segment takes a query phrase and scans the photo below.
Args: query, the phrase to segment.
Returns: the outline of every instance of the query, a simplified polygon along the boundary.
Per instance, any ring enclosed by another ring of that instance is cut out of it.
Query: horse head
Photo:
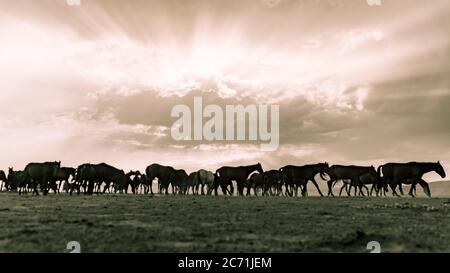
[[[445,170],[444,169],[438,160],[435,170],[437,174],[438,174],[443,178],[447,177],[446,176]]]
[[[261,164],[258,162],[258,164],[256,164],[256,171],[257,171],[261,174],[265,173],[264,172]]]
[[[376,168],[372,165],[370,168],[369,174],[374,177],[377,177],[378,175]]]
[[[53,169],[52,174],[53,176],[57,176],[60,168],[61,168],[61,161],[56,161],[51,163],[50,164],[50,168],[52,168]],[[46,164],[47,166],[48,168],[48,164]]]
[[[325,163],[320,163],[318,164],[320,177],[323,180],[327,180],[324,175],[327,174],[329,175],[330,169],[329,170],[329,165],[326,161]]]

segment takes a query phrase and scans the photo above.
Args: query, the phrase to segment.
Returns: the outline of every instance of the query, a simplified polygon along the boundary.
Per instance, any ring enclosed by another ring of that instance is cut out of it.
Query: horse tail
[[[285,184],[285,179],[284,168],[282,167],[278,169],[279,173],[279,181],[282,183],[280,184]]]
[[[220,177],[218,172],[216,171],[214,174],[214,184],[215,186],[219,185],[219,177]]]
[[[377,184],[379,189],[380,189],[384,186],[383,185],[381,174],[383,165],[380,165],[377,169]]]

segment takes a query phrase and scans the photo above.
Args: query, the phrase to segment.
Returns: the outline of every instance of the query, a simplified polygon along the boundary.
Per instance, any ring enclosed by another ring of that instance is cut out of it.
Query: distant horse
[[[259,173],[253,173],[250,177],[247,182],[247,196],[250,195],[252,187],[255,195],[256,196],[257,196],[259,191],[261,191],[261,194],[264,195],[264,175]]]
[[[179,187],[179,193],[185,195],[185,194],[189,194],[189,192],[191,189],[193,194],[197,194],[197,192],[195,190],[197,186],[198,183],[197,172],[193,172],[189,174],[187,178],[181,180]]]
[[[439,161],[437,163],[423,162],[394,163],[389,163],[379,166],[378,171],[378,176],[381,182],[381,176],[385,184],[390,186],[393,192],[393,196],[399,196],[396,191],[396,187],[402,184],[412,184],[409,194],[414,197],[413,191],[415,188],[416,184],[420,184],[427,196],[431,197],[431,193],[427,182],[422,179],[422,176],[426,173],[431,172],[435,172],[443,178],[445,178],[446,174],[442,166]]]
[[[372,196],[373,192],[374,191],[375,191],[377,196],[384,193],[380,191],[377,186],[377,175],[375,172],[375,174],[371,172],[368,173],[362,174],[359,178],[363,188],[366,189],[368,195]],[[352,180],[347,179],[343,179],[345,180],[342,180],[343,184],[338,195],[341,196],[343,190],[345,189],[347,193],[348,196],[351,196],[350,192],[352,187],[356,188],[355,189],[355,197],[358,186],[356,183],[352,183]],[[366,185],[372,185],[372,186],[369,192],[369,190]],[[360,191],[358,195],[362,195]],[[337,181],[334,182],[337,183]]]
[[[97,194],[100,193],[102,184],[105,183],[105,185],[103,188],[103,194],[107,191],[111,191],[110,186],[112,184],[116,191],[124,191],[126,179],[125,172],[105,163],[101,163],[99,164],[83,164],[78,167],[75,182],[76,180],[78,191],[78,195],[80,192],[80,188],[83,187],[86,194],[93,194],[95,189]]]
[[[88,193],[91,194],[93,193],[93,187],[95,182],[99,183],[98,184],[98,188],[97,192],[99,192],[101,186],[104,182],[105,184],[103,189],[103,193],[110,190],[111,183],[115,187],[117,191],[123,192],[125,188],[125,185],[127,181],[126,176],[124,171],[114,167],[105,163],[97,164],[91,165],[91,171],[90,175],[93,183],[89,185],[88,189]]]
[[[368,173],[376,178],[377,174],[376,169],[372,166],[368,167],[362,166],[353,166],[355,165],[348,166],[338,165],[334,165],[330,167],[329,172],[330,179],[327,183],[328,185],[328,195],[334,196],[332,189],[337,180],[349,181],[348,183],[350,187],[355,186],[355,196],[357,188],[359,188],[359,193],[364,196],[362,189],[364,185],[361,180],[361,176]],[[341,188],[340,195],[342,191]]]
[[[329,172],[329,167],[328,163],[319,163],[317,164],[313,164],[301,166],[297,166],[289,165],[281,168],[280,170],[282,181],[286,188],[286,193],[291,196],[295,193],[291,192],[293,188],[296,192],[296,187],[300,187],[302,192],[302,196],[307,196],[307,185],[308,181],[312,182],[322,197],[323,195],[316,181],[315,182],[315,177],[318,173],[322,179],[325,180],[324,175]]]
[[[203,169],[199,169],[201,170],[197,171],[197,177],[198,181],[196,191],[197,193],[199,190],[199,186],[201,190],[201,194],[204,195],[205,193],[204,189],[206,186],[207,190],[207,194],[211,194],[214,186],[214,173],[211,172]]]
[[[158,188],[160,195],[164,189],[165,190],[165,194],[168,194],[168,190],[170,185],[172,184],[172,191],[175,192],[176,182],[174,181],[176,178],[176,172],[174,168],[169,166],[165,166],[157,164],[152,164],[146,168],[146,172],[147,178],[151,185],[152,181],[156,178],[158,178]]]
[[[14,171],[13,168],[9,168],[7,180],[8,180],[10,190],[17,190],[20,196],[22,192],[27,193],[27,189],[28,187],[32,187],[35,191],[36,194],[37,190],[33,185],[32,185],[30,180],[29,177],[25,171]],[[33,183],[37,184],[37,181]]]
[[[47,194],[49,190],[48,187],[49,183],[55,193],[57,192],[56,183],[54,182],[59,170],[61,162],[47,162],[43,163],[30,163],[26,166],[24,171],[28,177],[32,182],[34,192],[38,196],[37,185],[39,184],[44,195],[48,195]]]
[[[216,172],[217,177],[220,179],[220,183],[222,186],[231,184],[233,180],[236,182],[239,195],[244,196],[243,190],[244,192],[244,184],[246,180],[250,174],[256,171],[261,174],[264,172],[260,163],[257,164],[245,166],[233,167],[227,167],[227,166],[219,168]]]
[[[185,170],[179,169],[181,170],[175,170],[175,173],[174,178],[172,182],[172,186],[173,190],[172,194],[184,194],[184,192],[182,190],[183,185],[186,185],[187,182],[189,177]]]
[[[141,182],[140,182],[144,187],[144,194],[148,194],[150,192],[153,196],[153,189],[152,184],[153,186],[153,180],[149,180],[146,174],[142,174],[140,178]]]
[[[125,173],[125,177],[124,182],[122,186],[124,188],[120,189],[120,187],[118,190],[124,191],[125,194],[129,193],[128,192],[128,190],[131,186],[132,193],[135,194],[136,194],[138,190],[138,186],[140,182],[139,176],[141,175],[139,171],[131,171],[126,174]]]
[[[90,172],[92,164],[82,164],[77,167],[76,172],[75,178],[69,188],[68,186],[69,194],[72,195],[73,191],[77,189],[77,194],[80,194],[82,188],[85,194],[87,194],[88,181],[90,181]]]
[[[282,187],[280,171],[278,170],[269,170],[271,171],[266,171],[263,176],[264,182],[264,190],[263,195],[267,194],[268,193],[271,195],[278,195],[282,193]]]

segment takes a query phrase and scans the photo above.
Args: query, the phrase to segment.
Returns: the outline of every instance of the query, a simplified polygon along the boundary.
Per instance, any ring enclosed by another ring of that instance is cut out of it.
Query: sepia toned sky
[[[388,161],[440,161],[448,171],[450,166],[450,2],[446,0],[383,0],[381,6],[369,6],[365,0],[334,1],[330,0],[212,0],[208,1],[192,0],[81,0],[81,6],[70,6],[63,0],[0,0],[0,170],[13,165],[20,169],[28,162],[61,160],[63,165],[76,166],[80,164],[105,162],[124,169],[143,169],[151,163],[167,164],[192,171],[201,168],[214,170],[221,165],[237,165],[261,162],[265,169],[278,168],[287,164],[299,165],[326,161],[332,164],[349,164],[376,165]],[[169,115],[173,106],[179,104],[192,105],[194,96],[202,96],[205,104],[253,104],[270,103],[280,105],[280,146],[276,152],[262,152],[256,143],[214,142],[176,142],[171,138],[170,128],[175,120]],[[438,176],[428,176],[433,181]]]

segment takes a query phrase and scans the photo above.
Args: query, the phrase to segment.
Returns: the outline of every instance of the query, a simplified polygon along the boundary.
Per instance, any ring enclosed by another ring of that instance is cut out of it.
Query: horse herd
[[[357,166],[331,165],[322,163],[299,166],[289,165],[276,170],[264,171],[260,163],[252,165],[235,167],[221,167],[214,173],[203,169],[189,174],[184,170],[158,164],[153,164],[147,167],[144,174],[138,171],[125,172],[107,164],[83,164],[77,168],[61,167],[61,162],[47,162],[43,163],[30,163],[21,172],[10,168],[7,175],[0,170],[0,190],[12,191],[21,194],[31,192],[39,196],[39,190],[45,195],[52,191],[59,194],[62,187],[65,192],[71,195],[74,191],[78,194],[109,193],[127,193],[131,190],[132,194],[154,194],[152,185],[157,178],[158,192],[162,194],[173,194],[218,195],[220,190],[223,195],[234,195],[236,185],[237,195],[241,196],[253,194],[272,195],[298,196],[299,189],[303,197],[308,195],[307,185],[310,181],[317,189],[321,197],[323,195],[316,180],[317,175],[328,184],[328,196],[334,196],[333,188],[338,181],[343,182],[339,194],[345,189],[349,196],[353,187],[355,195],[370,195],[374,193],[378,196],[385,195],[391,188],[393,196],[399,196],[396,191],[397,186],[403,196],[402,184],[411,184],[409,195],[414,196],[416,192],[416,185],[419,184],[427,195],[432,196],[428,184],[422,178],[425,173],[435,172],[444,179],[446,175],[444,169],[439,162],[424,162],[388,163],[380,166],[376,169],[372,166]]]

